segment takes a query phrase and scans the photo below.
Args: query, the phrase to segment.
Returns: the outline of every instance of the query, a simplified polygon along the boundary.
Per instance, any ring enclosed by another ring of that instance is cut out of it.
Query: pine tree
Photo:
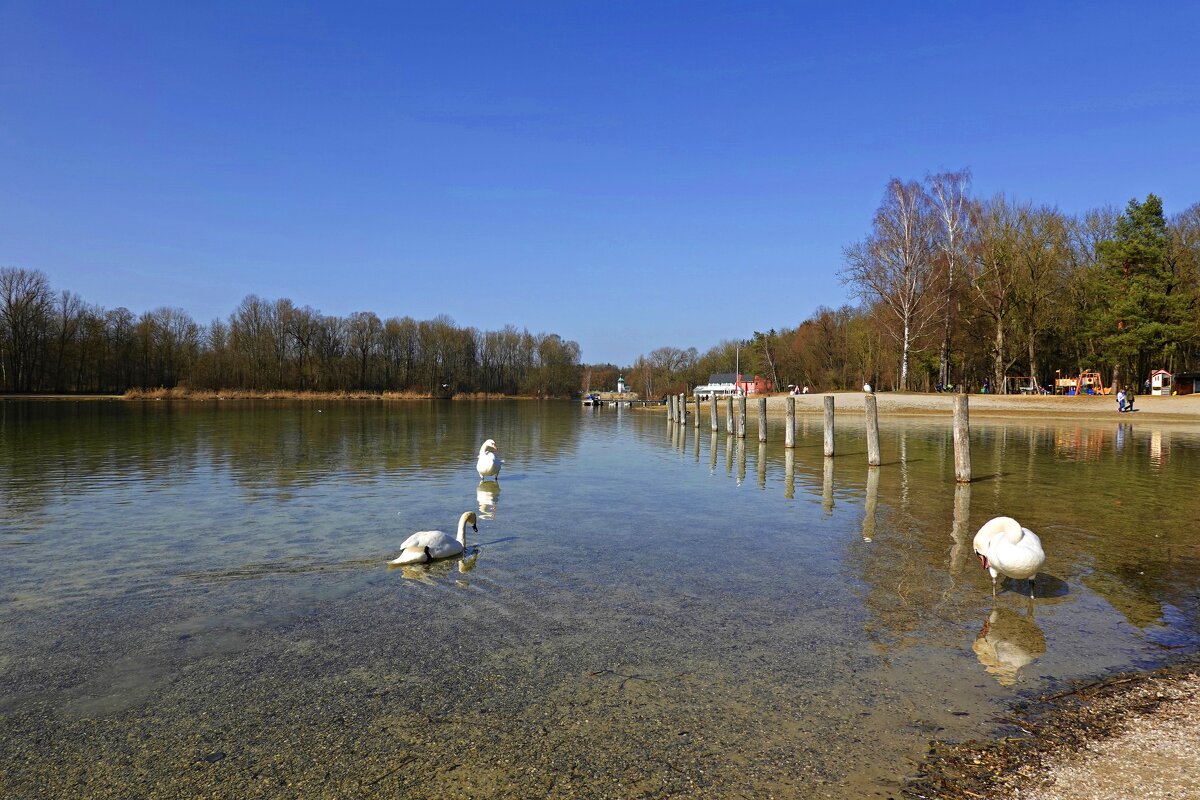
[[[1131,380],[1146,375],[1154,367],[1166,362],[1185,335],[1187,301],[1167,263],[1168,234],[1161,199],[1151,193],[1142,204],[1133,198],[1117,222],[1113,238],[1098,244],[1099,269],[1097,290],[1104,300],[1091,325],[1100,342],[1104,359],[1114,365],[1113,385],[1121,385],[1124,371],[1132,370]]]

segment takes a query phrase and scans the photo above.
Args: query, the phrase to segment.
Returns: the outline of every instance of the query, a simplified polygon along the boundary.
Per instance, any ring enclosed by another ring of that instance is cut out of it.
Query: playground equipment
[[[1099,372],[1083,371],[1076,377],[1060,378],[1056,379],[1055,390],[1056,394],[1079,395],[1107,395],[1111,393],[1111,387],[1105,387]]]

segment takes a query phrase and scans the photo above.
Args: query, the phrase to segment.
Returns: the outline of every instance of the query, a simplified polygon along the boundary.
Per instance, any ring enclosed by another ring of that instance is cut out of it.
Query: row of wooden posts
[[[968,395],[958,393],[954,396],[953,415],[953,438],[955,454],[955,475],[957,483],[971,482],[971,463],[969,425]],[[876,396],[870,393],[865,396],[865,411],[868,466],[878,467],[881,463],[879,441],[878,414]],[[747,399],[744,394],[736,398],[737,411],[735,415],[735,397],[727,395],[726,431],[729,436],[746,437]],[[834,457],[834,397],[826,394],[824,400],[824,457]],[[682,393],[678,395],[668,395],[668,424],[686,424],[688,397]],[[786,399],[785,448],[794,448],[796,424],[795,397],[789,395]],[[760,396],[757,400],[758,436],[760,442],[767,442],[767,399]],[[709,395],[711,431],[718,432],[718,401],[716,395]],[[694,395],[695,409],[693,419],[695,428],[700,428],[701,397]]]

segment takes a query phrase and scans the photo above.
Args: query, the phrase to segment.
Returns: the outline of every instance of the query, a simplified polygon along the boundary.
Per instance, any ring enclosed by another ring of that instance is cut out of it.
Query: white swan
[[[457,530],[457,539],[439,530],[420,531],[413,534],[401,544],[402,552],[397,558],[388,562],[391,565],[402,565],[418,563],[427,563],[434,560],[447,558],[463,553],[465,549],[465,527],[470,524],[473,531],[477,532],[475,512],[463,512],[459,520]]]
[[[996,517],[984,524],[975,535],[973,542],[975,554],[980,558],[981,566],[990,572],[993,584],[993,593],[995,597],[997,580],[1000,575],[1016,579],[1030,579],[1031,599],[1033,595],[1033,578],[1045,561],[1045,555],[1039,537],[1010,517]]]
[[[488,439],[482,445],[480,449],[476,467],[482,481],[488,478],[498,476],[502,462],[496,455],[497,446],[494,440]]]

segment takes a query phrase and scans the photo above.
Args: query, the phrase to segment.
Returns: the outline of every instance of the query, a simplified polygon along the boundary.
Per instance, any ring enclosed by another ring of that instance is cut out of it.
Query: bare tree
[[[1021,320],[1029,363],[1029,374],[1040,383],[1041,371],[1038,354],[1038,341],[1049,326],[1054,297],[1062,292],[1069,247],[1067,223],[1062,214],[1055,209],[1025,205],[1017,210],[1017,241],[1018,267],[1015,278],[1015,300]]]
[[[874,217],[872,231],[865,240],[847,248],[844,253],[846,265],[840,273],[843,281],[851,285],[858,296],[868,302],[880,302],[889,312],[894,325],[889,326],[889,332],[901,347],[899,389],[908,389],[910,358],[917,351],[919,341],[941,309],[945,299],[933,286],[933,260],[937,223],[928,195],[919,184],[892,179],[889,183],[882,203]]]
[[[45,352],[53,303],[49,281],[43,272],[20,269],[0,268],[0,348],[3,352],[4,377],[6,385],[16,392],[36,391],[40,388],[40,372]]]
[[[950,349],[957,305],[957,290],[972,234],[972,213],[975,203],[969,197],[971,178],[969,168],[954,172],[949,172],[928,176],[926,180],[938,220],[937,249],[940,255],[943,272],[942,333],[939,354],[938,382],[943,385],[950,385]]]
[[[76,294],[68,290],[63,290],[59,294],[54,307],[55,347],[55,360],[53,378],[55,391],[60,392],[65,389],[63,369],[66,352],[75,344],[83,317],[85,306],[81,298]]]
[[[380,347],[384,327],[375,312],[355,312],[350,315],[347,324],[350,348],[357,356],[359,372],[358,387],[368,388],[372,385],[369,379],[369,367],[372,359]]]
[[[979,242],[971,265],[970,278],[980,313],[987,319],[991,334],[991,367],[994,390],[1003,394],[1005,390],[1005,374],[1009,365],[1006,329],[1014,302],[1020,244],[1018,211],[999,194],[984,205],[979,221]]]

